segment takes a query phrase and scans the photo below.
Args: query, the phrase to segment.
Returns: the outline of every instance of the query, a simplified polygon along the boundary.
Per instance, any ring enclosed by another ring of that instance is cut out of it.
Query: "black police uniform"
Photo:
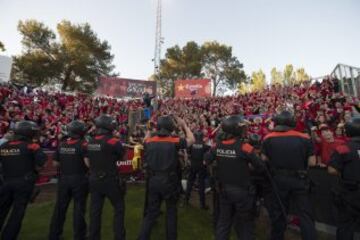
[[[229,239],[231,228],[233,223],[235,224],[234,228],[239,239],[255,239],[255,217],[253,209],[255,198],[255,189],[251,182],[249,163],[250,163],[257,168],[262,168],[262,162],[253,152],[254,148],[250,145],[246,143],[243,143],[242,139],[237,137],[231,139],[223,140],[217,143],[215,147],[213,147],[205,159],[210,163],[216,160],[217,170],[217,181],[219,186],[220,198],[219,200],[220,208],[219,218],[216,227],[216,239],[219,240]]]
[[[150,239],[151,230],[156,220],[160,213],[161,202],[164,200],[166,204],[166,240],[173,240],[177,239],[177,206],[176,206],[180,191],[180,178],[178,170],[179,169],[178,154],[178,149],[186,149],[187,145],[186,140],[182,138],[166,136],[156,136],[146,139],[144,149],[144,164],[149,175],[148,184],[148,194],[147,198],[148,204],[147,210],[143,221],[141,230],[138,240],[145,240]]]
[[[81,240],[86,238],[86,228],[85,215],[86,203],[88,192],[88,179],[87,174],[88,170],[84,161],[84,149],[87,143],[81,139],[75,139],[69,138],[69,139],[62,141],[54,155],[54,161],[59,162],[60,177],[57,192],[57,199],[50,228],[49,240],[59,240],[62,234],[67,210],[72,197],[74,201],[73,222],[73,239]]]
[[[252,182],[255,187],[256,191],[256,202],[254,208],[254,209],[256,216],[260,215],[261,206],[264,206],[270,215],[271,207],[271,201],[272,191],[271,180],[263,170],[258,171],[260,170],[253,169],[251,172],[251,176]],[[261,154],[261,136],[260,136],[256,134],[253,134],[249,136],[249,144],[253,146],[255,149],[255,151],[260,158]]]
[[[349,240],[354,238],[354,232],[359,229],[360,225],[360,173],[360,137],[353,137],[349,143],[337,147],[330,161],[329,165],[337,170],[340,174],[340,191],[338,192],[340,199],[336,204],[339,209],[338,213],[338,217],[337,240]]]
[[[122,144],[119,139],[115,138],[109,133],[97,135],[91,140],[90,140],[86,148],[86,155],[89,159],[90,163],[90,191],[91,195],[90,216],[90,231],[89,240],[99,240],[101,237],[101,216],[104,203],[105,197],[109,199],[114,209],[114,221],[113,226],[114,236],[116,240],[124,240],[125,238],[124,216],[125,212],[125,205],[124,200],[125,190],[117,169],[117,162],[121,160],[125,152]]]
[[[0,148],[0,160],[3,170],[4,183],[1,187],[0,210],[0,230],[2,233],[2,239],[7,240],[12,240],[17,238],[25,212],[28,203],[31,197],[37,176],[36,169],[43,166],[47,158],[39,145],[31,142],[30,138],[25,138],[18,135],[15,139],[5,143]],[[4,222],[11,208],[12,210],[3,229]]]
[[[286,229],[287,220],[283,213],[281,204],[282,204],[287,212],[290,202],[294,203],[300,220],[300,226],[303,239],[313,240],[317,238],[314,225],[314,218],[309,198],[309,183],[307,176],[308,160],[310,156],[314,155],[313,145],[310,137],[306,134],[291,130],[291,127],[278,125],[275,129],[275,131],[267,135],[264,139],[262,152],[268,158],[270,167],[272,171],[276,189],[273,190],[278,192],[282,203],[280,203],[278,198],[273,193],[270,216],[272,223],[271,239],[276,240],[284,239],[284,233]]]
[[[206,208],[205,197],[205,180],[207,173],[206,165],[204,165],[204,158],[205,154],[210,148],[210,146],[206,145],[202,140],[198,140],[189,148],[191,166],[190,168],[190,172],[188,177],[188,181],[186,191],[186,195],[185,197],[186,203],[189,201],[193,185],[196,178],[197,176],[198,178],[198,188],[200,200],[200,204],[201,208]]]

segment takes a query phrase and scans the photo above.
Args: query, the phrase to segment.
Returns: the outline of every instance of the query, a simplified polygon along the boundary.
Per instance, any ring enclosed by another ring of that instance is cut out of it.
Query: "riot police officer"
[[[329,173],[340,177],[340,188],[338,192],[339,198],[336,205],[339,207],[338,215],[337,240],[352,240],[354,237],[354,231],[360,228],[360,188],[359,190],[360,182],[360,157],[359,153],[360,147],[360,118],[352,118],[350,122],[345,125],[346,134],[351,138],[350,142],[337,147],[331,159],[328,169]]]
[[[101,218],[105,197],[109,199],[114,209],[114,235],[116,240],[125,240],[125,235],[124,218],[125,206],[124,202],[125,188],[124,183],[119,175],[117,167],[117,162],[122,160],[125,151],[119,139],[115,138],[112,134],[115,127],[115,122],[113,118],[107,115],[102,115],[95,119],[96,131],[95,137],[88,142],[86,149],[86,157],[85,159],[90,169],[90,177],[89,181],[90,185],[91,200],[90,209],[90,229],[89,240],[97,240],[101,239]]]
[[[303,240],[312,240],[316,239],[316,233],[314,225],[314,218],[309,198],[309,181],[307,177],[307,170],[309,166],[314,166],[316,162],[314,155],[313,145],[309,135],[292,130],[295,126],[295,121],[291,112],[284,111],[274,117],[275,128],[273,132],[267,135],[264,139],[262,152],[264,160],[268,160],[268,163],[272,172],[275,186],[271,203],[271,209],[270,216],[272,224],[271,239],[276,240],[280,240],[284,239],[284,233],[286,229],[287,221],[287,211],[291,202],[294,203],[300,220],[300,226]]]
[[[145,240],[150,239],[151,230],[160,212],[160,207],[163,200],[166,204],[166,230],[167,240],[173,240],[177,239],[177,208],[176,206],[180,190],[180,181],[179,170],[178,153],[179,149],[185,149],[193,144],[194,140],[193,134],[181,118],[170,116],[163,116],[158,119],[157,128],[157,132],[154,137],[150,137],[145,140],[144,153],[144,166],[146,169],[148,176],[148,192],[147,197],[148,205],[146,213],[144,217],[138,240]],[[173,137],[171,134],[175,129],[176,123],[184,131],[186,138]]]
[[[59,240],[62,234],[67,210],[72,197],[74,200],[73,227],[73,238],[79,240],[86,239],[86,226],[85,217],[86,201],[88,193],[88,181],[87,174],[88,170],[84,160],[84,147],[86,146],[86,142],[83,138],[87,130],[85,124],[79,121],[72,121],[67,127],[67,132],[68,138],[62,141],[55,153],[54,160],[54,165],[59,166],[60,174],[57,193],[57,199],[51,223],[49,238],[51,240]]]
[[[209,164],[215,162],[217,166],[216,179],[219,191],[219,217],[216,226],[216,240],[228,240],[233,222],[235,230],[239,239],[247,240],[255,239],[255,217],[253,209],[255,198],[255,189],[251,182],[250,171],[250,165],[256,168],[263,168],[263,163],[260,158],[255,155],[253,147],[247,143],[243,139],[246,134],[246,125],[242,116],[238,115],[234,115],[224,119],[221,126],[224,133],[221,138],[206,156],[206,160]]]
[[[261,207],[263,205],[270,214],[271,209],[270,205],[271,199],[272,187],[270,183],[269,179],[265,172],[254,169],[251,172],[252,181],[255,187],[256,191],[256,205],[254,210],[256,211],[256,215],[259,216]],[[257,156],[261,157],[261,147],[262,143],[261,136],[257,134],[251,134],[249,137],[249,144],[253,146],[254,148],[254,152]]]
[[[0,146],[0,163],[2,164],[4,181],[0,191],[2,195],[0,199],[0,230],[2,234],[1,238],[5,240],[12,240],[17,238],[25,212],[28,203],[31,197],[37,176],[37,171],[41,169],[47,159],[46,156],[38,144],[33,143],[33,139],[38,131],[38,128],[35,123],[28,121],[21,121],[16,124],[14,129],[15,135],[12,139]],[[8,219],[6,225],[2,228],[6,218]],[[10,216],[7,218],[9,212],[12,206],[12,210]]]
[[[200,200],[200,205],[202,209],[207,209],[205,201],[205,180],[207,172],[206,165],[204,165],[204,158],[205,154],[211,147],[205,144],[203,138],[203,134],[200,130],[194,133],[195,138],[195,142],[189,149],[191,166],[190,167],[190,173],[189,173],[187,185],[185,197],[185,204],[187,205],[189,201],[193,185],[197,176],[198,178],[198,188]]]

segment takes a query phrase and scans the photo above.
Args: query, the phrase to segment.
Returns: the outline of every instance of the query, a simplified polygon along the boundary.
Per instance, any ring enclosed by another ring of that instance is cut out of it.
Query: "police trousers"
[[[337,240],[354,240],[354,232],[360,228],[360,189],[355,190],[351,190],[343,188],[341,192],[340,198],[336,205],[338,209],[337,216],[337,226],[338,224],[336,235]]]
[[[165,201],[166,207],[166,240],[177,240],[177,203],[179,195],[180,189],[179,181],[178,177],[174,176],[172,178],[167,176],[153,176],[149,178],[148,188],[148,208],[144,217],[141,229],[138,240],[149,240],[151,235],[151,231],[154,224],[157,218],[160,214],[160,209],[162,201]]]
[[[124,196],[125,195],[124,190],[120,187],[118,178],[109,176],[99,179],[95,176],[90,176],[90,190],[91,196],[90,213],[89,240],[101,240],[101,221],[102,211],[104,203],[105,197],[109,199],[113,207],[114,211],[114,220],[113,224],[114,238],[116,240],[125,240],[126,236],[124,222],[125,209]]]
[[[11,179],[7,179],[1,187],[0,202],[0,224],[1,240],[12,240],[17,239],[25,212],[33,191],[35,180],[26,180],[23,178],[13,178]],[[10,211],[12,209],[10,216],[8,218],[7,217]],[[7,223],[4,225],[6,219],[7,218]]]
[[[205,183],[206,171],[206,167],[204,166],[200,166],[198,167],[191,167],[188,179],[186,191],[186,199],[187,201],[190,199],[192,188],[194,184],[196,177],[198,177],[198,182],[199,186],[198,189],[200,201],[200,205],[203,209],[206,206],[205,201]]]
[[[300,222],[301,235],[303,240],[316,240],[316,234],[313,211],[310,201],[309,196],[308,183],[306,179],[302,179],[296,176],[291,176],[275,175],[274,178],[274,182],[279,196],[282,202],[280,203],[274,192],[272,195],[271,206],[272,211],[269,213],[272,225],[271,234],[271,240],[283,240],[287,224],[287,219],[282,212],[281,203],[285,209],[286,213],[288,213],[289,207],[290,205],[295,206],[296,214],[299,218]]]
[[[219,202],[220,206],[219,213],[219,218],[216,227],[216,240],[227,240],[230,238],[231,228],[233,224],[236,233],[239,240],[255,240],[255,215],[253,209],[255,198],[255,191],[254,187],[250,185],[249,187],[222,186]]]
[[[74,175],[72,176],[61,176],[59,180],[57,192],[57,197],[55,206],[52,218],[50,227],[49,240],[57,240],[61,237],[68,207],[72,198],[74,200],[73,221],[73,239],[77,240],[81,240],[86,239],[86,226],[85,215],[86,203],[88,192],[88,180],[87,176],[83,175]]]

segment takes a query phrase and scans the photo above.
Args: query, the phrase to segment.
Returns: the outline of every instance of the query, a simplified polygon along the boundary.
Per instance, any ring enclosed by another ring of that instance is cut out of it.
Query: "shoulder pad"
[[[120,141],[118,138],[112,138],[108,140],[107,143],[111,145],[114,145]]]
[[[40,148],[39,144],[33,143],[31,144],[30,144],[26,147],[30,150],[31,150],[35,151],[39,149],[40,149]]]
[[[244,143],[243,145],[242,143],[241,149],[242,151],[249,154],[253,152],[254,148],[249,144],[248,143]]]

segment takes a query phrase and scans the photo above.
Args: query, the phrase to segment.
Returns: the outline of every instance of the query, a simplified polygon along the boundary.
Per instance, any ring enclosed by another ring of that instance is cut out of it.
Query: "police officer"
[[[0,231],[2,232],[1,239],[8,240],[16,239],[20,230],[25,211],[32,194],[37,176],[37,171],[41,169],[47,159],[46,156],[38,144],[33,143],[33,139],[38,131],[38,129],[35,123],[28,121],[21,121],[16,124],[14,129],[15,135],[12,139],[0,146],[0,162],[2,165],[3,170],[4,182],[1,187],[0,210]],[[7,216],[12,206],[12,210],[10,216],[8,217]],[[7,217],[7,224],[3,227],[4,223]]]
[[[312,141],[308,135],[292,130],[295,126],[295,121],[293,116],[289,111],[284,111],[274,117],[275,128],[273,132],[267,135],[264,139],[262,152],[265,161],[267,159],[273,174],[274,185],[277,187],[274,190],[271,205],[272,210],[270,216],[272,223],[271,239],[276,240],[280,240],[284,239],[284,233],[286,229],[287,221],[287,211],[291,202],[296,207],[297,213],[300,219],[300,226],[303,240],[312,240],[316,239],[316,234],[314,224],[314,217],[311,208],[309,197],[309,181],[307,177],[307,167],[316,165]]]
[[[261,207],[263,205],[269,213],[271,211],[271,207],[270,207],[272,188],[269,180],[264,171],[259,171],[255,169],[254,168],[251,172],[252,181],[256,189],[256,205],[254,210],[255,210],[257,216],[259,216]],[[254,153],[259,157],[261,157],[261,150],[262,140],[260,135],[256,134],[251,134],[249,137],[249,144],[253,146],[254,148]]]
[[[173,240],[177,239],[177,208],[176,206],[180,190],[180,183],[178,155],[179,149],[185,149],[193,144],[194,140],[193,134],[181,118],[170,116],[163,116],[158,119],[156,135],[145,140],[144,164],[148,175],[149,175],[148,184],[148,195],[147,193],[148,208],[144,217],[138,240],[145,240],[150,239],[151,230],[160,212],[161,201],[165,201],[166,205],[166,240]],[[184,131],[187,139],[170,136],[175,129],[175,123]]]
[[[95,119],[96,131],[95,137],[91,140],[89,142],[86,148],[86,161],[90,168],[90,191],[91,195],[90,216],[90,229],[89,240],[97,240],[101,239],[101,218],[105,197],[109,199],[114,209],[114,236],[116,240],[125,240],[125,235],[124,218],[125,206],[124,202],[125,188],[124,183],[119,175],[117,167],[117,162],[122,160],[125,151],[119,139],[115,138],[112,134],[115,127],[115,122],[113,118],[107,115],[102,115]]]
[[[58,185],[57,199],[50,227],[49,240],[59,240],[62,234],[67,210],[72,197],[74,200],[73,225],[73,238],[77,240],[82,240],[86,238],[86,226],[85,217],[86,201],[88,193],[88,180],[87,175],[88,169],[84,161],[84,147],[86,146],[86,142],[83,138],[87,130],[85,124],[79,121],[73,121],[67,126],[68,138],[63,140],[55,153],[54,160],[54,165],[59,167],[60,173],[60,177]]]
[[[211,147],[205,144],[203,138],[203,134],[200,130],[194,133],[195,138],[195,142],[189,149],[190,157],[190,161],[191,165],[189,174],[185,197],[185,204],[188,205],[193,185],[197,176],[198,178],[198,183],[199,187],[198,188],[200,200],[200,205],[202,209],[208,209],[205,202],[205,180],[207,172],[206,166],[204,163],[204,158],[205,154]]]
[[[360,157],[359,153],[360,147],[360,118],[358,117],[353,119],[345,125],[346,134],[351,138],[350,142],[337,147],[330,161],[328,169],[329,173],[340,177],[340,188],[338,193],[340,200],[337,204],[339,209],[338,214],[337,240],[352,240],[354,237],[354,231],[359,229],[360,225],[360,188],[359,190],[360,182]]]
[[[243,117],[239,115],[234,115],[224,119],[222,123],[222,129],[224,133],[222,137],[206,156],[207,163],[216,163],[217,167],[217,180],[220,197],[219,202],[219,218],[216,225],[216,240],[228,240],[233,222],[235,230],[239,239],[248,240],[255,239],[255,217],[253,209],[255,198],[255,189],[251,182],[250,171],[250,165],[256,168],[263,168],[263,163],[260,158],[255,155],[253,147],[247,143],[245,143],[243,138],[246,134],[246,126]]]

